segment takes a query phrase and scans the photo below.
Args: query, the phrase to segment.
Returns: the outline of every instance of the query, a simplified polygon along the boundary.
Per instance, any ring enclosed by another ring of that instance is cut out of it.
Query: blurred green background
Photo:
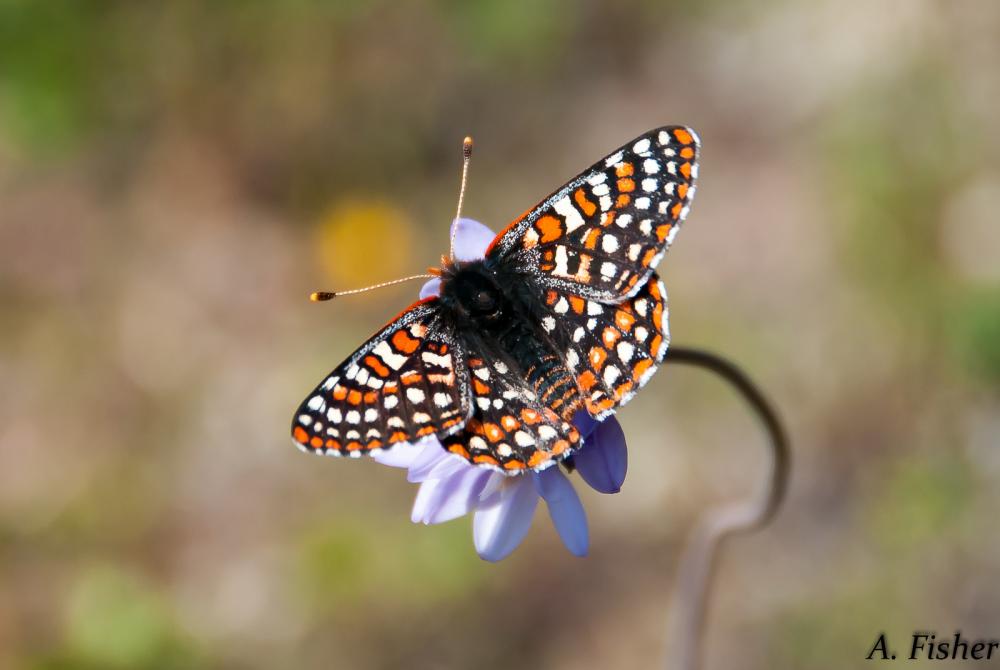
[[[771,392],[791,426],[796,459],[791,495],[773,527],[732,543],[720,567],[708,632],[708,668],[857,668],[881,630],[902,642],[915,629],[1000,636],[1000,261],[999,2],[985,1],[547,2],[515,1],[139,3],[0,0],[0,667],[5,668],[649,668],[663,657],[666,606],[686,533],[705,508],[755,492],[766,466],[761,432],[729,390],[704,373],[668,365],[620,416],[630,443],[630,478],[616,497],[583,492],[591,524],[591,557],[571,558],[540,511],[526,544],[498,566],[476,558],[468,518],[428,529],[408,523],[414,489],[397,469],[300,455],[287,435],[292,410],[320,378],[416,294],[417,283],[317,307],[305,299],[314,288],[347,288],[422,271],[444,252],[458,185],[461,137],[477,138],[465,213],[497,229],[596,159],[648,128],[670,123],[692,124],[705,142],[699,192],[686,228],[660,267],[670,293],[674,342],[710,347],[739,361]]]

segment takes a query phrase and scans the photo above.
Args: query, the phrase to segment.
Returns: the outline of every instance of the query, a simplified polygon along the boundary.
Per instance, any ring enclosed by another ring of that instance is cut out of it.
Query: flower
[[[445,450],[436,438],[429,437],[412,444],[401,444],[373,456],[381,464],[408,469],[408,481],[420,484],[411,517],[414,523],[434,524],[451,520],[472,512],[474,545],[479,555],[487,561],[499,561],[511,553],[527,535],[540,496],[545,501],[553,524],[568,550],[576,556],[586,556],[589,544],[589,533],[584,508],[570,480],[557,466],[542,471],[509,476],[472,465],[462,458]],[[572,457],[573,464],[585,482],[600,493],[619,492],[627,471],[627,453],[623,431],[614,416],[598,422],[581,409],[572,420],[580,433],[583,445]],[[494,235],[489,228],[471,219],[457,219],[453,224],[454,251],[456,259],[466,261],[482,258]],[[439,294],[440,280],[436,278],[425,283],[420,293],[421,298]]]

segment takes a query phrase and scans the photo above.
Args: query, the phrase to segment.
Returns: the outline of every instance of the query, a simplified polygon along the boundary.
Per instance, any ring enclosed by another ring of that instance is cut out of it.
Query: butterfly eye
[[[493,295],[488,291],[484,290],[480,290],[475,293],[474,299],[475,305],[477,310],[483,312],[490,312],[494,310],[496,306],[496,302]]]

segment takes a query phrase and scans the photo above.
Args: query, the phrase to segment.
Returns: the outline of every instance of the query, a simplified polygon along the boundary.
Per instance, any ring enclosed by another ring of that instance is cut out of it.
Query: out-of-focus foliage
[[[415,488],[389,467],[300,455],[286,436],[292,410],[317,380],[416,295],[418,282],[316,306],[305,300],[311,289],[344,289],[422,272],[445,252],[458,188],[461,138],[477,139],[464,211],[498,229],[598,157],[644,130],[665,123],[690,123],[705,141],[699,193],[688,224],[660,268],[670,292],[674,341],[711,346],[743,363],[774,396],[790,423],[796,451],[792,495],[773,528],[729,545],[709,623],[709,667],[839,669],[857,664],[882,630],[902,641],[916,628],[988,637],[1000,629],[1000,547],[995,530],[1000,494],[1000,134],[997,130],[1000,5],[994,2],[605,2],[160,2],[0,0],[0,441],[0,668],[120,668],[648,667],[659,663],[672,569],[693,517],[712,504],[754,491],[762,466],[755,426],[720,383],[669,364],[620,416],[630,443],[630,476],[619,496],[586,493],[593,556],[574,560],[542,522],[510,560],[491,566],[475,558],[468,519],[428,528],[407,521]]]

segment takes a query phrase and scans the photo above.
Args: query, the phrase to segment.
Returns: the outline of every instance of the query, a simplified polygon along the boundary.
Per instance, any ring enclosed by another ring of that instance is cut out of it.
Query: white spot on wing
[[[572,203],[568,195],[554,202],[553,206],[554,210],[565,218],[566,228],[566,232],[571,232],[584,225],[584,220]]]
[[[383,340],[373,348],[372,352],[382,360],[386,365],[395,370],[399,370],[406,362],[406,357],[395,353],[387,341]]]

